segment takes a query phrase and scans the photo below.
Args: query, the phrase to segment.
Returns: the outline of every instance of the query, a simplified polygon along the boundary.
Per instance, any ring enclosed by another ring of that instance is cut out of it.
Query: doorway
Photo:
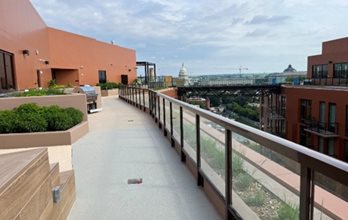
[[[37,70],[37,85],[39,88],[42,87],[41,78],[42,72],[43,74],[42,70]]]
[[[124,85],[128,85],[128,75],[121,75],[121,83]]]

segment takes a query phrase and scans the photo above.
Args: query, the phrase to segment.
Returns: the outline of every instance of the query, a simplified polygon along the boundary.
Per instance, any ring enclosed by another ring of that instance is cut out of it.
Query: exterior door
[[[128,75],[121,75],[121,83],[125,85],[128,85]]]
[[[41,77],[42,71],[41,70],[37,70],[37,85],[39,88],[42,87],[41,81]]]
[[[13,66],[13,55],[4,51],[1,51],[0,49],[0,92],[1,90],[5,90],[16,89],[15,84]]]

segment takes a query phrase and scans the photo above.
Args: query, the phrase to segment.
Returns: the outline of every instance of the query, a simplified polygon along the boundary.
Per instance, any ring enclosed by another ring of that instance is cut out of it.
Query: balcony
[[[331,123],[321,122],[317,120],[313,119],[309,119],[311,120],[305,120],[304,123],[308,126],[304,130],[311,133],[327,138],[331,138],[338,137],[338,123]]]
[[[348,219],[348,206],[346,193],[348,189],[348,164],[286,140],[214,114],[148,89],[128,87],[121,89],[120,98],[149,114],[158,126],[160,131],[168,140],[168,145],[178,152],[181,162],[187,166],[196,179],[196,184],[207,196],[218,212],[226,219],[284,219],[283,213],[291,214],[296,219]]]

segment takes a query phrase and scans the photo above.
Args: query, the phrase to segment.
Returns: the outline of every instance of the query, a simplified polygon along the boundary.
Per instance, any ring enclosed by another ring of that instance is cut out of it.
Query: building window
[[[346,105],[346,112],[345,127],[345,134],[348,138],[348,105]]]
[[[311,100],[302,99],[300,100],[301,104],[301,107],[300,112],[301,122],[308,123],[306,122],[310,122],[311,118]]]
[[[330,103],[329,106],[329,117],[328,130],[332,132],[336,132],[336,104],[332,103]]]
[[[319,152],[324,153],[324,138],[319,136],[318,135],[318,140],[319,150],[318,148]]]
[[[310,147],[311,139],[311,134],[305,131],[305,127],[301,126],[300,127],[300,145],[308,147]]]
[[[107,82],[106,71],[104,70],[99,70],[99,83],[106,83]]]
[[[348,163],[348,140],[346,140],[345,143],[344,155],[345,161],[347,161]]]
[[[320,102],[319,111],[319,127],[320,129],[324,129],[325,127],[325,106],[326,108],[325,102]]]
[[[0,49],[0,91],[3,90],[15,89],[15,85],[13,67],[13,55],[4,51],[1,51]]]
[[[334,64],[334,78],[347,78],[348,76],[348,63],[341,63],[337,64]]]
[[[328,155],[334,157],[335,157],[335,150],[334,148],[335,140],[331,138],[331,139],[328,140]]]
[[[327,64],[322,64],[324,65],[313,65],[312,68],[312,78],[327,78],[328,76],[328,69]]]

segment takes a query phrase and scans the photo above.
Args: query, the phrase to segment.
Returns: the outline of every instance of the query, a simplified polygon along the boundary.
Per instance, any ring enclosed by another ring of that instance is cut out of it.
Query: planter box
[[[62,95],[42,96],[20,97],[18,97],[0,98],[0,110],[11,110],[23,104],[28,103],[36,103],[40,106],[46,106],[57,105],[64,108],[72,107],[81,111],[84,115],[83,121],[87,121],[87,112],[86,95],[84,94],[72,94],[70,95]],[[0,141],[0,145],[2,144]]]
[[[89,129],[88,122],[84,120],[83,122],[65,131],[45,132],[23,133],[0,134],[0,149],[10,149],[23,148],[40,147],[44,147],[66,145],[71,145],[84,135],[88,133]]]
[[[119,91],[119,89],[112,89],[110,90],[101,90],[101,94],[103,97],[108,96],[113,96],[118,95]]]

